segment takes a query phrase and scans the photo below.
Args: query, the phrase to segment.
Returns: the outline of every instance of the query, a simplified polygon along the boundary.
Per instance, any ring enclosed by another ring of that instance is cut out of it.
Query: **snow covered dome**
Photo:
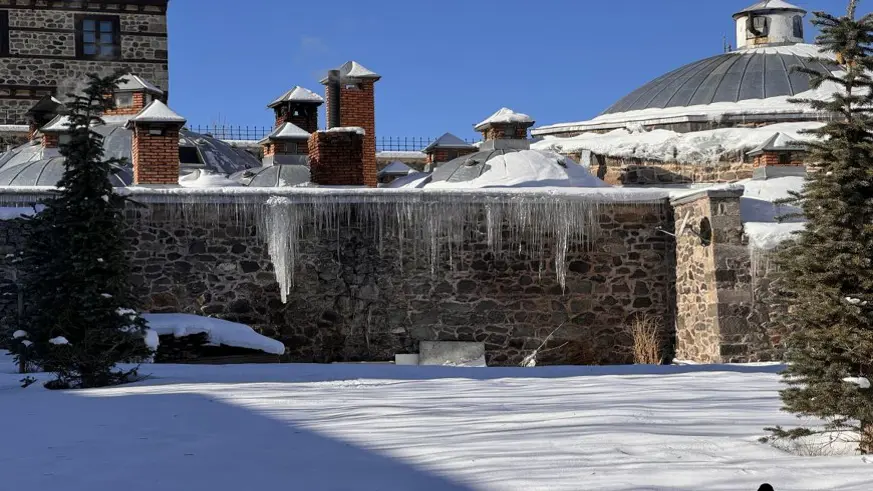
[[[227,175],[248,169],[260,167],[261,163],[254,155],[241,148],[234,147],[220,140],[201,134],[182,129],[179,138],[180,171],[182,175],[201,169],[209,173]],[[63,175],[65,159],[59,155],[58,150],[44,148],[39,139],[24,144],[0,155],[0,186],[55,186]],[[123,187],[131,185],[133,179],[132,158],[132,131],[124,127],[128,118],[117,120],[107,116],[108,124],[96,126],[92,129],[104,137],[105,158],[124,158],[128,163],[110,178],[114,186]]]
[[[618,100],[597,117],[591,120],[545,126],[533,130],[533,136],[570,136],[589,131],[603,131],[631,127],[657,128],[685,132],[746,123],[767,123],[820,120],[824,115],[814,109],[789,102],[792,97],[820,99],[830,95],[826,88],[811,89],[809,75],[794,71],[793,67],[804,67],[824,73],[837,71],[837,65],[827,66],[809,58],[826,56],[816,46],[803,43],[803,17],[807,11],[781,0],[762,0],[734,15],[737,25],[737,49],[688,64],[653,80]]]
[[[606,183],[589,173],[589,171],[571,159],[552,152],[545,151],[505,148],[488,151],[483,151],[460,157],[440,165],[434,170],[426,187],[494,188],[499,187],[607,187]]]

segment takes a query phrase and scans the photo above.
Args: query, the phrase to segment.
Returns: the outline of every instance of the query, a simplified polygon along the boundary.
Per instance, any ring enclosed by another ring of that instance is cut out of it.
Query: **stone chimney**
[[[331,75],[321,81],[327,88],[327,100],[328,128],[343,127],[354,127],[363,128],[363,150],[364,168],[368,170],[372,169],[372,178],[367,177],[366,182],[375,186],[376,180],[376,136],[375,113],[375,83],[380,80],[381,76],[354,61],[349,61],[338,69],[331,71]],[[310,139],[310,153],[313,146]]]
[[[763,0],[733,15],[736,24],[737,40],[737,48],[741,49],[772,45],[779,45],[804,43],[804,31],[803,18],[807,13],[804,9],[781,0]]]
[[[423,151],[427,156],[427,167],[432,169],[435,165],[453,160],[456,158],[474,153],[478,151],[476,147],[464,141],[458,137],[450,133],[446,133],[428,146]]]
[[[474,127],[476,131],[482,133],[484,142],[480,150],[509,149],[529,149],[528,130],[536,123],[531,117],[525,114],[515,112],[507,108],[502,108],[485,120]]]
[[[283,123],[290,123],[308,133],[318,132],[318,108],[325,102],[322,97],[309,90],[299,86],[296,86],[267,106],[275,111],[275,128],[279,128]]]
[[[285,122],[280,125],[269,135],[259,142],[263,149],[264,158],[262,163],[266,166],[287,163],[292,164],[305,164],[305,157],[309,152],[309,143],[310,133],[300,128],[289,122]]]
[[[370,165],[365,158],[365,150],[366,133],[362,128],[346,127],[340,127],[311,134],[308,142],[311,182],[315,184],[327,186],[358,186],[377,187],[377,179],[375,161]]]
[[[134,185],[177,185],[180,171],[179,148],[179,132],[186,122],[186,119],[175,113],[161,101],[155,100],[139,113],[128,121],[127,128],[133,131],[132,155],[134,174]]]
[[[753,173],[753,179],[764,179],[789,176],[806,176],[806,169],[804,161],[807,151],[806,147],[801,143],[781,133],[777,133],[761,145],[746,154],[753,159],[754,168]]]
[[[137,115],[144,109],[154,100],[162,100],[164,96],[164,92],[160,89],[141,77],[129,74],[122,77],[125,81],[120,84],[114,94],[115,102],[115,108],[107,111],[103,116],[124,116]]]

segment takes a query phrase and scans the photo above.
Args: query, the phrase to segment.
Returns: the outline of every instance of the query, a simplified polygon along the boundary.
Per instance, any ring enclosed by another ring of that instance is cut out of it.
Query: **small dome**
[[[243,149],[234,147],[220,140],[183,129],[179,137],[180,172],[185,173],[198,168],[213,174],[227,175],[247,169],[260,167],[261,163],[255,156]],[[31,141],[0,155],[0,186],[55,186],[63,173],[65,159],[54,150],[47,155],[39,141]],[[111,179],[115,187],[124,187],[132,184],[132,131],[125,128],[124,123],[114,123],[96,126],[92,129],[104,137],[104,158],[126,159],[127,163]]]
[[[530,150],[501,149],[492,151],[483,151],[458,158],[440,165],[434,170],[430,181],[426,187],[457,187],[480,188],[509,187],[608,187],[606,183],[589,173],[586,169],[569,158],[550,152]]]
[[[836,66],[828,67],[807,58],[821,55],[814,45],[798,44],[796,45],[749,49],[719,55],[695,62],[673,71],[648,83],[621,99],[602,114],[610,114],[649,109],[703,105],[722,102],[736,102],[753,99],[763,99],[781,96],[793,96],[811,90],[809,75],[791,70],[795,65],[823,72],[835,70]]]

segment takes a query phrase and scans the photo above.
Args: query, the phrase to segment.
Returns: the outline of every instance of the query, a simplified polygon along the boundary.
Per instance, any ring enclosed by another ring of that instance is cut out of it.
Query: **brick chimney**
[[[309,133],[289,122],[285,122],[280,125],[269,135],[259,142],[263,149],[264,158],[262,163],[266,166],[287,163],[298,164],[305,163],[305,158],[308,154],[309,150],[308,142],[310,137]]]
[[[134,174],[134,185],[177,185],[180,171],[179,148],[179,132],[186,122],[186,119],[175,113],[161,101],[155,100],[139,113],[128,121],[127,128],[133,130],[132,155]]]
[[[375,113],[375,83],[380,80],[381,76],[354,61],[349,61],[336,70],[332,70],[327,78],[323,79],[321,83],[327,86],[327,102],[328,128],[345,127],[362,127],[365,133],[363,137],[363,153],[364,167],[368,172],[372,169],[372,177],[367,176],[366,181],[368,185],[376,186],[376,136]],[[312,149],[312,144],[310,139],[310,154]]]
[[[529,116],[525,114],[517,113],[507,108],[502,108],[485,120],[474,127],[476,131],[482,133],[484,141],[503,140],[527,140],[528,136],[528,129],[534,125],[535,121]]]
[[[753,159],[754,168],[753,173],[753,179],[764,179],[789,176],[806,176],[806,169],[804,161],[807,151],[806,147],[801,143],[782,133],[777,133],[761,145],[746,154]]]
[[[39,128],[38,133],[41,137],[43,152],[43,158],[47,158],[59,155],[59,149],[63,139],[69,132],[69,117],[62,115],[58,115],[47,124]]]
[[[456,158],[474,153],[478,151],[476,147],[464,141],[458,137],[450,133],[446,133],[428,146],[423,151],[427,156],[427,164],[429,168],[441,163],[447,162]]]
[[[364,151],[367,133],[361,128],[347,127],[340,127],[314,133],[309,137],[309,157],[311,177],[311,183],[328,186],[360,186],[377,187],[377,181],[375,161],[371,165],[366,162]]]
[[[135,75],[129,74],[122,77],[125,81],[119,84],[118,88],[114,94],[116,108],[106,111],[105,116],[122,116],[137,115],[144,109],[154,100],[162,100],[164,96],[164,92],[160,89],[141,77]]]
[[[267,106],[275,111],[275,128],[279,128],[284,123],[290,123],[308,133],[318,132],[318,108],[325,102],[322,97],[309,90],[299,86],[296,86]]]
[[[55,117],[64,112],[64,106],[59,100],[52,96],[45,96],[32,107],[28,111],[25,115],[29,125],[29,132],[28,139],[33,140],[36,136],[40,128],[49,124]]]

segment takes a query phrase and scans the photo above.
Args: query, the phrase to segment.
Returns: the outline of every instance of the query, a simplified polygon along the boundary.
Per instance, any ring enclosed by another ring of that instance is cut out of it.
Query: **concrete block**
[[[420,341],[420,354],[419,365],[444,366],[484,366],[485,352],[485,347],[484,343],[476,342],[451,342],[429,341]]]

